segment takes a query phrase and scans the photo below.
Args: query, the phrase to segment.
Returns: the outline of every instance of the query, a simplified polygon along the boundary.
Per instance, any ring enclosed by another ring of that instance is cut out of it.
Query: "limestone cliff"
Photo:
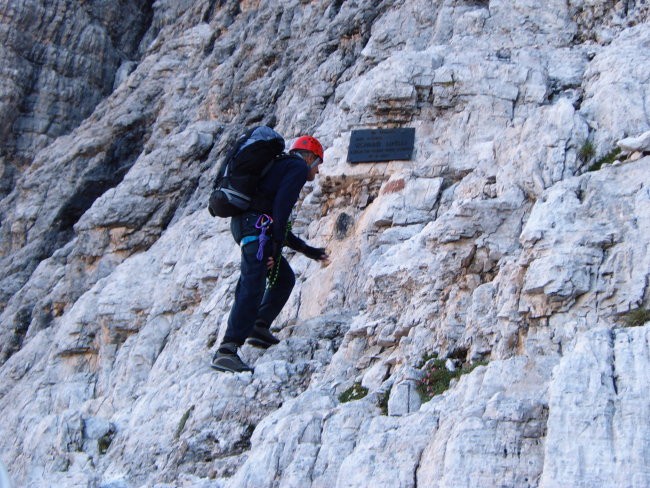
[[[650,245],[650,10],[645,1],[314,0],[72,1],[12,0],[0,7],[1,71],[0,171],[0,456],[16,486],[161,487],[639,487],[650,486],[649,357]],[[289,140],[309,132],[327,147],[320,177],[305,189],[295,215],[295,232],[331,252],[331,265],[323,267],[299,255],[289,255],[298,279],[292,298],[275,325],[281,344],[264,352],[247,347],[241,351],[256,373],[226,376],[209,369],[209,359],[224,328],[238,274],[239,251],[224,220],[211,218],[205,208],[213,179],[228,146],[246,126],[270,123]],[[378,127],[415,127],[413,160],[351,165],[345,161],[351,130]],[[432,373],[455,375],[445,392],[432,395]]]

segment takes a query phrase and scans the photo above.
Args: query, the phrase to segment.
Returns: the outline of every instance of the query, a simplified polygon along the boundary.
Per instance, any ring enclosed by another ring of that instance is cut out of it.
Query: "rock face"
[[[152,13],[151,2],[142,0],[111,2],[91,1],[79,5],[67,0],[48,2],[17,0],[4,4],[0,13],[0,35],[3,47],[2,55],[3,69],[0,81],[3,95],[0,101],[0,137],[3,142],[0,154],[1,173],[0,188],[2,196],[6,195],[23,169],[32,162],[37,152],[52,143],[56,138],[73,130],[84,119],[90,115],[98,103],[112,92],[117,70],[127,69],[128,62],[139,58],[138,45],[145,32],[150,28]]]
[[[650,27],[646,2],[420,1],[172,1],[60,2],[17,1],[0,8],[2,181],[0,210],[0,456],[16,486],[142,487],[419,487],[638,487],[650,485],[647,400],[650,281],[650,178],[649,130]],[[332,263],[324,268],[300,255],[288,255],[297,275],[297,287],[275,326],[282,343],[264,352],[245,346],[241,352],[255,374],[221,375],[208,368],[211,355],[223,332],[238,275],[239,249],[230,236],[227,221],[209,217],[205,204],[225,149],[246,126],[269,123],[289,139],[311,132],[327,146],[320,177],[304,189],[293,228],[312,243],[329,248]],[[351,129],[414,126],[417,140],[412,161],[351,165],[345,162]],[[443,394],[420,396],[440,363],[457,372]],[[356,400],[342,401],[350,391],[363,391]]]

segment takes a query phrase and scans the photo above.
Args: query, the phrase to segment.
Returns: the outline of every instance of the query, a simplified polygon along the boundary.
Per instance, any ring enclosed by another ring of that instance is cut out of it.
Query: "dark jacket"
[[[259,191],[270,203],[267,209],[273,218],[272,235],[274,250],[279,251],[286,237],[286,244],[296,250],[301,251],[305,243],[290,232],[287,233],[287,224],[293,208],[307,179],[309,172],[309,168],[306,162],[299,156],[287,154],[276,158],[271,168],[259,183]]]

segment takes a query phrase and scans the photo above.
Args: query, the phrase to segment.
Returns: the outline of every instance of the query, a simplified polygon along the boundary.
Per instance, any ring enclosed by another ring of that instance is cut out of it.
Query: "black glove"
[[[301,253],[311,259],[319,261],[326,260],[328,256],[325,248],[316,248],[312,247],[307,244],[301,239],[296,236],[291,231],[287,236],[287,245],[292,249],[296,251]]]

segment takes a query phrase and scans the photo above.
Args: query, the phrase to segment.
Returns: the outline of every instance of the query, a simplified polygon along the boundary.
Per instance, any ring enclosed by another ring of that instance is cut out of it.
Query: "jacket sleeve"
[[[301,252],[305,249],[306,243],[292,232],[289,232],[286,241],[286,245],[290,248],[296,251]]]
[[[309,245],[304,241],[291,232],[288,232],[286,244],[292,249],[303,254],[309,258],[315,260],[323,260],[327,258],[327,253],[325,248],[319,248],[313,247]]]
[[[299,198],[301,190],[307,180],[309,169],[306,164],[300,164],[303,162],[296,162],[296,164],[291,164],[281,181],[273,203],[273,233],[274,249],[278,250],[283,246],[287,223],[293,208]]]

